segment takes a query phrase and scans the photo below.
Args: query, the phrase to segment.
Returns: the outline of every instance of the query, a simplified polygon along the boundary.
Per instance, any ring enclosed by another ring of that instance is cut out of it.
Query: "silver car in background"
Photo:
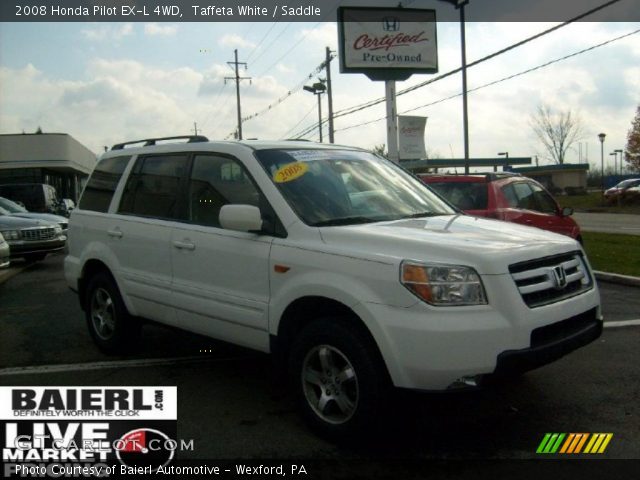
[[[4,239],[4,238],[0,232],[0,268],[4,268],[9,266],[10,260],[10,248],[8,244]]]
[[[24,207],[9,199],[0,196],[0,208],[6,210],[10,215],[20,217],[47,221],[47,222],[59,224],[66,236],[66,234],[68,227],[68,218],[60,215],[46,213],[30,212]]]
[[[43,260],[47,254],[64,250],[67,237],[63,234],[62,229],[58,224],[34,219],[15,217],[0,207],[0,233],[8,244],[10,249],[10,259],[23,258],[27,261],[36,261]]]

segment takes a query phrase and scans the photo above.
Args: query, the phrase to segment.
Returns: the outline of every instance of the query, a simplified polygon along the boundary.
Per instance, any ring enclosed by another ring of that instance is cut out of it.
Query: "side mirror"
[[[561,216],[565,217],[573,215],[574,211],[573,208],[569,207],[563,207],[561,211]]]
[[[263,224],[260,211],[258,207],[250,205],[234,204],[222,206],[219,216],[220,225],[225,229],[246,232],[258,232],[262,230]]]

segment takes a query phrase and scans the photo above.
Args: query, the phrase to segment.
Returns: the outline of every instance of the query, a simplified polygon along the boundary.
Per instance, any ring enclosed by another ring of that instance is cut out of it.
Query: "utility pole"
[[[395,80],[385,80],[386,115],[387,123],[387,136],[388,158],[394,162],[399,163],[398,140],[397,114],[396,111],[396,85]]]
[[[329,142],[334,144],[334,133],[333,110],[332,87],[331,74],[331,70],[330,63],[332,59],[331,54],[332,53],[329,47],[327,45],[326,50],[326,58],[325,62],[326,74],[327,91],[328,99],[328,124]]]
[[[194,127],[193,132],[194,130],[194,135],[197,136],[198,134],[197,122],[194,121]]]
[[[251,77],[239,77],[239,65],[244,65],[246,71],[248,65],[244,62],[238,62],[238,51],[236,48],[234,51],[235,61],[231,62],[227,62],[229,66],[235,66],[235,77],[225,77],[225,84],[227,80],[231,80],[235,81],[236,85],[237,107],[237,131],[238,133],[237,138],[242,141],[242,121],[241,114],[240,91],[240,80],[250,80],[251,82]]]

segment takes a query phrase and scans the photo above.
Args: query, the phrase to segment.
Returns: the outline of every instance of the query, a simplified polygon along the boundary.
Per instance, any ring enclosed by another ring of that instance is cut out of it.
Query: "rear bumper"
[[[506,351],[498,355],[496,367],[493,375],[497,377],[508,376],[528,371],[553,362],[573,351],[594,341],[601,336],[603,329],[603,322],[596,317],[596,308],[550,326],[546,331],[541,331],[537,336],[535,329],[532,333],[532,347],[524,349]]]

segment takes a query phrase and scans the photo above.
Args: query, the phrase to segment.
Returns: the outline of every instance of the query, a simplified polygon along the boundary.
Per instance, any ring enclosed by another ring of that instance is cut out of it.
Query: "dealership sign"
[[[427,117],[415,116],[398,116],[399,150],[399,158],[403,160],[408,159],[424,159],[426,156],[426,152],[424,139]]]
[[[342,73],[363,73],[373,80],[405,80],[415,73],[434,73],[438,72],[437,51],[435,10],[395,8],[342,7],[338,9],[340,68]]]

